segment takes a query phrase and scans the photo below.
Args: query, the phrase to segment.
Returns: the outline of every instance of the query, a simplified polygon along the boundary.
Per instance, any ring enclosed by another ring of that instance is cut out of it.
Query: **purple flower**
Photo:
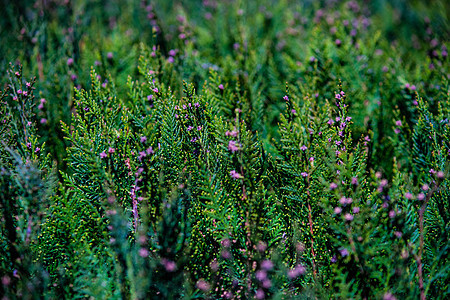
[[[397,299],[392,293],[388,292],[385,294],[384,293],[383,300],[397,300]]]
[[[303,172],[302,171],[301,176],[306,177],[308,176],[308,173],[307,172]]]
[[[297,265],[296,267],[288,272],[288,276],[290,279],[294,279],[301,275],[303,275],[307,272],[306,271],[305,267],[301,265]]]
[[[289,97],[286,95],[282,98],[286,101],[289,101]]]
[[[270,271],[273,267],[273,262],[270,260],[263,260],[261,264],[261,268],[267,271]]]
[[[159,92],[158,88],[154,87],[156,88],[153,88],[153,92],[158,93]]]
[[[255,276],[258,280],[262,282],[263,281],[266,279],[267,279],[267,275],[266,271],[262,270],[258,270],[255,274]]]
[[[402,126],[402,124],[401,120],[397,120],[396,122],[396,126]]]
[[[345,257],[349,255],[349,253],[347,249],[345,248],[341,248],[339,251],[342,257]]]
[[[140,248],[139,253],[140,256],[144,258],[147,257],[148,257],[149,253],[149,252],[148,250],[144,248]]]
[[[113,59],[113,53],[112,52],[108,52],[107,54],[107,58],[110,60]]]
[[[226,238],[227,239],[223,239],[221,242],[222,246],[226,248],[229,248],[231,246],[231,242],[230,240]]]
[[[419,201],[423,201],[425,199],[425,195],[423,193],[419,193],[417,196],[417,198]]]
[[[243,176],[234,170],[230,171],[230,174],[232,178],[237,179],[243,178]]]
[[[38,147],[36,147],[35,152],[35,153],[39,153],[41,149]]]
[[[149,155],[154,153],[153,149],[151,148],[153,147],[150,147],[146,149],[146,153]]]
[[[257,250],[261,252],[264,252],[267,248],[267,244],[265,242],[261,241],[259,241],[257,246]]]
[[[144,136],[143,135],[140,139],[141,144],[142,143],[145,143],[147,140],[148,139]]]
[[[140,153],[139,151],[139,161],[140,161],[144,158],[145,158],[147,154],[146,153],[145,151],[141,151]]]
[[[360,208],[359,207],[355,207],[354,206],[353,211],[354,214],[358,214],[360,212]]]
[[[170,260],[164,260],[163,263],[167,272],[174,272],[177,268],[176,263]]]
[[[272,282],[268,279],[267,279],[262,282],[262,286],[267,289],[268,289],[272,286]]]
[[[74,62],[73,58],[68,58],[67,61],[67,65],[70,66],[74,63]]]
[[[229,259],[231,258],[231,254],[230,252],[226,250],[222,250],[221,255],[224,259]]]
[[[299,275],[304,275],[306,272],[306,270],[304,266],[299,264],[299,265],[296,266],[295,269]]]
[[[350,213],[346,213],[344,216],[344,218],[348,221],[352,221],[354,217]]]
[[[219,84],[218,88],[221,90],[224,90],[224,88],[223,84]]]
[[[263,290],[262,289],[258,289],[256,292],[255,297],[257,299],[263,299],[265,298],[265,294]]]
[[[234,130],[233,131],[229,132],[231,131],[226,131],[225,135],[228,136],[238,137],[237,136],[238,132]]]
[[[307,150],[307,147],[304,145],[300,147],[300,150],[305,151]]]
[[[204,292],[208,292],[210,288],[210,284],[209,283],[202,279],[201,279],[197,282],[196,286],[198,289]]]
[[[109,147],[108,152],[110,154],[111,154],[115,153],[115,149],[111,147]]]
[[[229,141],[228,148],[231,152],[235,152],[239,150],[240,150],[239,145],[238,146],[237,142],[233,141]]]
[[[340,207],[335,207],[334,212],[336,214],[340,214],[342,212],[342,208]]]
[[[40,123],[42,124],[46,124],[47,123],[47,119],[45,118],[41,118]]]
[[[338,187],[336,183],[333,182],[331,183],[329,188],[331,189],[329,190],[333,190],[337,188]]]

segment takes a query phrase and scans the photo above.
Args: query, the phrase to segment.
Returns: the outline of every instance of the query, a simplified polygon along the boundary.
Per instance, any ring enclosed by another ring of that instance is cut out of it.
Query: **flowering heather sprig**
[[[279,4],[277,14],[262,6],[251,12],[252,6],[236,7],[233,3],[204,0],[200,13],[194,13],[195,5],[186,0],[161,23],[156,0],[150,6],[142,0],[141,9],[116,2],[121,14],[85,7],[84,18],[95,19],[98,11],[103,11],[108,30],[98,30],[90,22],[62,23],[53,17],[73,14],[71,5],[48,7],[45,22],[35,29],[42,4],[27,9],[29,17],[18,23],[5,14],[5,22],[19,35],[8,37],[7,31],[0,37],[16,51],[3,51],[4,60],[22,60],[38,74],[37,88],[46,101],[33,100],[33,83],[14,70],[9,73],[10,84],[4,95],[0,91],[0,137],[27,166],[31,162],[45,165],[43,140],[51,146],[50,160],[58,155],[59,188],[41,192],[52,180],[41,182],[36,200],[51,200],[37,236],[33,226],[42,212],[27,204],[26,186],[18,183],[32,172],[22,172],[9,181],[8,176],[18,166],[0,142],[0,215],[9,218],[0,223],[0,239],[6,243],[0,290],[8,298],[35,296],[57,298],[60,290],[72,298],[94,297],[179,299],[187,295],[212,299],[269,299],[281,295],[286,298],[320,297],[319,290],[336,298],[437,298],[449,295],[441,271],[448,269],[445,253],[446,232],[441,220],[447,221],[448,151],[447,46],[433,19],[415,20],[424,24],[424,38],[404,36],[404,30],[388,31],[381,25],[379,15],[393,15],[390,5],[370,14],[364,1],[322,2],[311,17],[288,1]],[[139,29],[115,30],[134,18],[149,23]],[[27,252],[47,273],[42,276],[23,258]],[[106,42],[103,48],[79,47],[80,40]],[[93,63],[102,73],[87,80],[85,67]],[[225,36],[211,24],[224,24],[233,29]],[[192,88],[181,88],[182,78],[193,80]],[[331,87],[339,77],[346,81],[334,91]],[[10,242],[6,229],[10,227],[18,242]],[[41,179],[51,173],[51,167],[37,173]],[[421,15],[433,14],[433,8],[425,5]],[[414,7],[411,13],[401,7],[399,14],[416,16]],[[64,140],[55,125],[62,119]],[[146,41],[136,53],[138,36]],[[279,82],[286,82],[294,88],[284,90]],[[21,249],[20,239],[34,247]],[[13,256],[14,249],[18,250],[20,261]],[[71,112],[72,92],[76,98]],[[348,116],[348,104],[355,115]],[[427,96],[423,101],[417,91]],[[28,214],[23,219],[16,212]]]
[[[240,145],[235,141],[229,141],[228,145],[228,149],[232,152],[236,152],[240,150]]]
[[[236,130],[232,130],[234,131],[229,132],[231,131],[226,131],[225,135],[228,136],[237,137],[238,133]]]

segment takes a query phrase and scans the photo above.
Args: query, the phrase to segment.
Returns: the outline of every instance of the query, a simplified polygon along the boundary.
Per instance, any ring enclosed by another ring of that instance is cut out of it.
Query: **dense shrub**
[[[0,67],[0,187],[0,295],[5,299],[28,298],[161,299],[325,299],[445,299],[449,297],[450,204],[449,179],[450,140],[449,31],[447,1],[435,1],[427,5],[419,1],[235,1],[35,1],[3,2],[0,19]]]

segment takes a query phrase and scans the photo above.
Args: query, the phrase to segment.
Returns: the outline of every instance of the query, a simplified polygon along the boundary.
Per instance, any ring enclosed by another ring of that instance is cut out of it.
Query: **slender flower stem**
[[[314,235],[313,228],[312,209],[310,204],[310,200],[309,181],[309,176],[308,178],[307,197],[308,214],[308,218],[309,226],[311,237],[310,241],[311,245],[312,263],[313,271],[313,275],[315,279],[317,275],[316,263],[315,262],[316,257],[314,249]]]

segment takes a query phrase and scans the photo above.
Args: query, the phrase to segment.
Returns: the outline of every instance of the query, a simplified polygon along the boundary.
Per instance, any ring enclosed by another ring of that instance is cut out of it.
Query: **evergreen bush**
[[[448,2],[434,0],[430,5],[419,1],[211,1],[22,1],[2,3],[0,15],[0,139],[0,295],[5,299],[439,299],[450,297],[450,191],[450,86]]]

